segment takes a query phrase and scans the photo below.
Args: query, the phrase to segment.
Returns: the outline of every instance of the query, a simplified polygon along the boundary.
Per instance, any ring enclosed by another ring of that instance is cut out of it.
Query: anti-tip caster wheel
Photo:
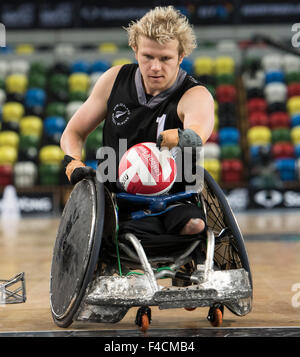
[[[210,307],[207,318],[213,327],[219,327],[222,325],[224,312],[224,306],[221,304],[216,304],[211,307]]]
[[[148,329],[150,325],[151,321],[151,309],[148,307],[143,306],[138,309],[136,317],[135,324],[139,326],[141,331],[145,333]]]

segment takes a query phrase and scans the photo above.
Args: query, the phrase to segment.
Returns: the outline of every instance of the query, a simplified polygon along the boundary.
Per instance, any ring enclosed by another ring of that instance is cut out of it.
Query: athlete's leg
[[[187,235],[200,233],[204,231],[205,227],[205,221],[200,218],[191,218],[184,226],[181,230],[180,233],[182,235]]]

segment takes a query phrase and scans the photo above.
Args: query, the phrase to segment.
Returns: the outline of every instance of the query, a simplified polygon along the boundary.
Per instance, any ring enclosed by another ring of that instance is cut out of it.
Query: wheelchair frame
[[[147,329],[151,320],[151,311],[149,306],[157,306],[161,309],[178,308],[192,309],[205,306],[209,307],[208,318],[214,327],[221,325],[225,305],[236,316],[243,316],[250,312],[252,307],[252,277],[243,238],[234,216],[222,190],[205,169],[204,171],[204,186],[199,196],[205,212],[208,227],[205,239],[191,242],[183,252],[159,257],[148,257],[140,241],[131,233],[125,234],[126,243],[117,241],[110,245],[118,235],[117,195],[110,193],[106,187],[90,179],[76,185],[73,191],[80,185],[86,185],[90,190],[94,208],[86,255],[82,261],[88,261],[85,271],[67,300],[63,296],[64,308],[59,307],[60,299],[55,299],[55,294],[60,294],[55,287],[59,274],[56,274],[55,258],[58,254],[58,248],[63,235],[58,234],[54,250],[50,286],[50,299],[52,315],[56,324],[61,327],[68,327],[74,320],[113,323],[120,321],[131,307],[139,307],[135,323],[143,329]],[[176,281],[183,282],[182,286],[161,286],[158,281],[164,277]],[[180,271],[181,267],[192,263],[194,269],[190,274]],[[132,272],[132,269],[140,269],[144,273]],[[203,257],[198,260],[201,251]],[[63,212],[62,225],[65,219]]]

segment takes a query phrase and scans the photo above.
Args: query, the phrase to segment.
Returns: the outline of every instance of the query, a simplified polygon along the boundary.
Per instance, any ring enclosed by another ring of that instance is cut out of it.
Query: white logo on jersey
[[[130,115],[130,111],[125,104],[121,103],[118,104],[114,106],[112,116],[112,121],[115,125],[119,126],[120,125],[124,125],[129,119]]]

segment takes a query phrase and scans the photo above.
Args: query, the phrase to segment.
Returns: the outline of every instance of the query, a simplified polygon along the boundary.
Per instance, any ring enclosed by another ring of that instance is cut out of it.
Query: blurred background
[[[205,147],[205,167],[225,191],[233,209],[238,212],[259,208],[300,208],[300,57],[297,53],[300,43],[300,7],[299,1],[214,1],[210,0],[168,1],[129,0],[91,1],[25,1],[21,3],[14,0],[0,4],[0,79],[0,200],[7,186],[14,186],[22,215],[51,214],[60,213],[72,188],[68,183],[61,166],[63,154],[59,146],[60,137],[68,121],[81,104],[86,100],[96,81],[103,72],[116,64],[134,62],[134,56],[127,43],[127,32],[122,28],[155,6],[173,5],[189,18],[197,35],[198,47],[190,57],[183,59],[182,68],[206,85],[215,98],[215,129]],[[102,125],[88,137],[84,152],[84,159],[87,165],[96,167],[96,151],[102,144]]]

